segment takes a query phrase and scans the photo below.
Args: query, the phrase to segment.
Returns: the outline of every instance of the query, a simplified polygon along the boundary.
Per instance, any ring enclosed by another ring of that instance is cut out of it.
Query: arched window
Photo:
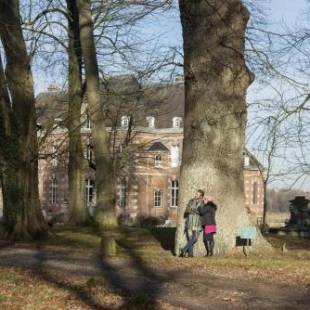
[[[257,204],[258,200],[258,183],[256,181],[253,183],[252,194],[252,200],[253,204]]]
[[[161,191],[159,189],[155,189],[157,190],[154,190],[154,207],[160,207],[161,205]]]
[[[126,178],[121,178],[120,183],[119,201],[119,203],[120,207],[125,208],[127,203],[127,182]]]
[[[51,204],[54,205],[57,203],[58,189],[58,182],[56,177],[54,175],[53,178],[51,180]]]
[[[179,184],[178,180],[172,180],[171,183],[171,207],[177,207],[178,205],[179,188]]]
[[[89,178],[85,180],[86,196],[86,203],[87,205],[91,205],[94,201],[95,191],[95,187],[94,180],[93,180]]]
[[[156,155],[155,158],[155,167],[161,167],[161,162],[162,160],[161,155]]]

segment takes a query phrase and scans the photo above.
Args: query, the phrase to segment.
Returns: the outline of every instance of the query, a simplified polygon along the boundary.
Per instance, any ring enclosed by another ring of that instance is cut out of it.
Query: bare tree
[[[0,88],[1,116],[3,127],[1,131],[1,158],[2,162],[1,173],[1,179],[4,202],[4,222],[7,233],[14,238],[32,238],[41,236],[45,231],[46,227],[41,212],[38,191],[38,149],[36,131],[36,121],[33,82],[30,62],[23,36],[20,22],[19,1],[12,1],[2,0],[0,4],[0,37],[3,45],[6,63],[5,73],[0,64]]]
[[[105,235],[103,239],[104,243],[104,253],[108,255],[115,255],[116,243],[111,233],[117,226],[117,222],[114,207],[115,198],[114,189],[114,178],[112,162],[110,155],[108,133],[106,129],[104,112],[100,105],[102,101],[100,87],[100,82],[94,38],[93,19],[92,21],[90,0],[79,0],[79,12],[80,36],[83,59],[85,67],[85,72],[87,96],[88,105],[93,129],[92,133],[94,144],[94,152],[96,160],[96,209],[95,220],[104,231]]]

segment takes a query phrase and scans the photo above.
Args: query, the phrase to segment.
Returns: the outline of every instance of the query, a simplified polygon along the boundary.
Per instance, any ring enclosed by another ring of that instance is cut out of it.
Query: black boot
[[[211,250],[210,241],[206,241],[206,245],[207,255],[205,256],[210,256],[211,254]]]
[[[214,246],[214,241],[212,240],[213,241],[209,241],[210,245],[210,255],[208,256],[213,256]]]

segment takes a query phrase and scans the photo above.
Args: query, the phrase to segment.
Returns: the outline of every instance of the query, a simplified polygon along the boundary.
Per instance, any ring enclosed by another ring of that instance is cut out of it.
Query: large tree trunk
[[[23,37],[20,23],[19,6],[19,1],[15,0],[2,0],[0,3],[0,37],[3,45],[6,58],[6,71],[0,73],[2,75],[0,88],[2,89],[0,99],[6,106],[7,110],[10,110],[10,119],[7,119],[8,113],[2,113],[1,117],[6,118],[6,130],[1,133],[1,154],[3,159],[1,173],[1,178],[4,203],[4,223],[8,234],[15,238],[40,237],[45,231],[45,223],[40,208],[38,189],[38,152],[34,98],[33,82],[30,62]]]
[[[68,169],[69,191],[70,218],[69,223],[75,225],[81,225],[86,223],[87,217],[87,212],[84,192],[83,153],[80,130],[81,126],[81,108],[83,97],[82,91],[81,64],[81,51],[79,25],[79,18],[77,4],[77,0],[67,0],[68,22],[68,35],[69,39],[68,50],[68,59],[69,63],[68,72],[68,99],[69,109],[67,126],[69,135],[69,165]]]
[[[113,231],[117,226],[115,211],[114,206],[115,201],[114,192],[114,178],[112,161],[110,155],[108,134],[105,125],[105,119],[101,99],[100,85],[97,60],[94,41],[93,24],[91,13],[90,0],[79,0],[80,35],[81,41],[82,51],[85,69],[87,88],[87,97],[92,127],[92,134],[94,145],[94,151],[96,166],[96,204],[95,219],[99,226],[104,231],[103,246],[103,250],[106,255],[114,254],[115,248],[115,241],[113,237]]]
[[[245,207],[243,169],[243,157],[246,120],[246,91],[252,80],[252,76],[245,64],[244,53],[244,43],[245,30],[249,16],[249,12],[243,5],[241,0],[215,0],[197,1],[179,0],[184,43],[185,99],[185,116],[183,154],[180,184],[180,206],[178,216],[178,224],[176,238],[176,255],[184,243],[184,209],[188,200],[192,197],[196,190],[200,188],[213,195],[218,208],[217,215],[218,232],[216,236],[216,253],[229,253],[236,246],[236,238],[239,234],[240,228],[251,224]],[[256,244],[269,246],[259,234],[256,240]],[[202,242],[197,248],[196,254],[204,254]]]

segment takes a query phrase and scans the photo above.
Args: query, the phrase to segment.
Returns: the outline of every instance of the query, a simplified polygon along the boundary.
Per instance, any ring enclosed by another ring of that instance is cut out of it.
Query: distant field
[[[285,221],[289,219],[290,217],[290,213],[288,212],[268,212],[266,218],[268,226],[274,228],[285,226]]]

